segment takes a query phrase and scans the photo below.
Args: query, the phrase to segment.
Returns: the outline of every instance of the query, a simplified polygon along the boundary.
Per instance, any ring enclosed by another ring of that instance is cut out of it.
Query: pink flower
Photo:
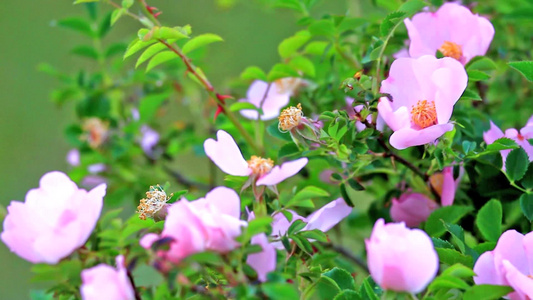
[[[449,122],[455,104],[459,99],[467,85],[468,78],[465,70],[462,65],[453,59],[449,58],[438,59],[432,56],[423,56],[417,59],[411,58],[399,58],[393,62],[388,78],[382,82],[381,92],[390,94],[391,100],[386,97],[381,98],[378,105],[379,114],[394,132],[390,138],[390,144],[397,149],[404,149],[408,147],[426,144],[432,142],[448,131],[453,130],[453,124]]]
[[[80,165],[80,153],[78,149],[71,149],[67,154],[66,159],[67,163],[71,166],[75,167]]]
[[[422,222],[426,221],[430,214],[440,206],[435,201],[420,193],[414,193],[408,192],[403,194],[398,199],[393,197],[390,213],[391,217],[394,222],[404,222],[409,227],[418,227]]]
[[[277,256],[276,249],[273,244],[268,242],[268,237],[264,233],[253,236],[251,240],[251,244],[261,246],[262,251],[248,255],[246,263],[251,266],[256,272],[258,276],[258,280],[263,282],[266,281],[266,275],[276,269],[276,262]]]
[[[80,289],[81,295],[83,300],[130,300],[135,299],[134,291],[127,275],[127,272],[124,265],[124,257],[121,255],[116,257],[117,269],[105,264],[101,264],[81,272],[82,284]]]
[[[352,212],[352,207],[348,206],[342,198],[338,198],[322,207],[305,218],[292,211],[288,210],[292,215],[292,219],[290,223],[283,213],[277,213],[273,215],[272,234],[275,237],[279,237],[284,236],[292,223],[297,220],[302,220],[308,224],[301,230],[311,230],[318,229],[324,232],[328,231],[336,225]],[[281,241],[271,243],[278,249],[284,249]]]
[[[422,222],[426,221],[430,214],[436,209],[440,207],[434,200],[421,193],[414,193],[409,191],[401,195],[399,199],[393,197],[390,214],[393,221],[398,222],[404,222],[409,227],[418,227]],[[448,206],[453,204],[455,197],[455,193],[462,177],[461,173],[457,179],[458,180],[454,180],[453,173],[453,167],[445,167],[442,172],[436,173],[430,176],[429,182],[440,196],[442,206]]]
[[[365,240],[366,245],[368,266],[372,277],[376,283],[386,290],[401,291],[413,293],[419,293],[431,282],[437,273],[439,266],[438,257],[430,238],[425,232],[419,229],[410,229],[406,228],[404,223],[393,223],[385,224],[384,219],[378,219],[374,226],[370,239]]]
[[[404,20],[410,40],[410,45],[409,50],[410,56],[415,58],[425,55],[431,55],[435,56],[438,49],[445,56],[451,57],[465,64],[474,57],[484,55],[487,51],[494,35],[494,28],[488,19],[475,15],[465,7],[455,3],[446,3],[439,8],[436,12],[425,12],[419,13],[413,16],[412,20],[408,19]]]
[[[100,215],[106,188],[105,184],[100,185],[88,192],[77,187],[64,173],[54,171],[45,174],[41,179],[39,188],[30,190],[26,195],[24,203],[12,201],[8,207],[8,214],[4,220],[1,239],[11,250],[24,259],[34,263],[43,263],[55,264],[70,254],[76,249],[84,245],[95,226]]]
[[[171,238],[170,249],[166,252],[159,251],[158,255],[175,263],[192,254],[208,250],[223,253],[229,252],[240,245],[235,240],[241,233],[241,227],[246,226],[247,222],[240,220],[240,198],[234,190],[224,187],[217,187],[211,191],[203,198],[190,202],[184,198],[178,202],[169,206],[163,231],[159,237],[155,234],[148,234],[141,239],[140,244],[145,248],[150,248],[153,242],[161,238]]]
[[[524,235],[514,230],[506,230],[500,237],[494,250],[485,252],[479,257],[474,266],[474,271],[477,275],[473,278],[476,284],[481,284],[504,285],[513,287],[516,291],[507,295],[512,300],[524,300],[533,298],[533,279],[529,276],[533,275],[533,233],[529,233]]]
[[[207,139],[204,143],[204,149],[207,156],[225,173],[236,176],[251,176],[252,180],[257,180],[255,185],[276,185],[284,180],[297,174],[308,162],[308,158],[302,158],[281,164],[281,166],[274,166],[273,160],[263,158],[256,156],[252,156],[250,160],[246,161],[234,139],[225,131],[219,130],[217,133],[217,140],[211,139]]]
[[[141,128],[141,132],[142,136],[140,143],[140,145],[143,150],[149,157],[153,157],[154,155],[154,147],[158,144],[160,137],[159,133],[148,126],[144,124]]]
[[[533,146],[529,143],[528,139],[533,139],[533,115],[528,121],[525,127],[524,127],[519,131],[513,128],[507,129],[504,134],[501,129],[497,126],[491,121],[489,130],[483,133],[484,141],[488,144],[492,144],[497,139],[505,137],[513,140],[521,147],[525,150],[529,157],[529,161],[533,161]],[[505,171],[505,163],[507,155],[512,151],[510,150],[503,150],[499,152],[502,154],[503,164],[503,168]]]
[[[248,119],[257,120],[258,116],[262,120],[270,120],[278,117],[282,108],[288,105],[293,89],[284,89],[282,85],[275,82],[270,84],[263,81],[255,80],[250,86],[247,92],[247,98],[238,100],[241,102],[249,102],[258,108],[261,108],[263,112],[260,117],[258,111],[249,109],[240,111],[241,115]]]

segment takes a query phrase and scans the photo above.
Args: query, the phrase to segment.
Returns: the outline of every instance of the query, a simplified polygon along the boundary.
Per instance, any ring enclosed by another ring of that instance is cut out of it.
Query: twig
[[[201,190],[205,190],[206,191],[210,189],[210,186],[202,183],[196,182],[193,181],[187,178],[177,171],[171,169],[165,166],[163,166],[164,171],[168,174],[172,176],[178,183],[184,186],[189,189],[194,188]]]
[[[322,245],[335,251],[339,253],[353,262],[361,268],[366,272],[369,273],[369,270],[365,262],[359,257],[355,255],[348,250],[341,246],[336,245],[328,243],[323,243]]]
[[[138,291],[137,290],[132,274],[128,268],[127,271],[127,275],[133,288],[135,295],[135,299],[138,300],[142,300],[142,299]]]

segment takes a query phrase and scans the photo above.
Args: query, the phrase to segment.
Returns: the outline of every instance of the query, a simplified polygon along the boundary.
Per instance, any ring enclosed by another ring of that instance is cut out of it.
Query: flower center
[[[445,41],[438,50],[444,55],[444,56],[453,58],[459,61],[463,54],[462,51],[462,47],[459,45],[453,42],[447,41]]]
[[[256,175],[260,176],[270,172],[274,165],[274,162],[269,158],[266,159],[258,156],[253,155],[249,161],[248,159],[248,165],[254,175]]]
[[[144,220],[148,217],[153,218],[156,213],[160,210],[173,195],[171,193],[169,198],[163,189],[158,185],[156,186],[150,186],[150,190],[146,194],[147,199],[141,199],[139,204],[137,208],[137,213],[139,213],[139,219]]]
[[[278,119],[279,119],[278,129],[283,132],[289,131],[300,124],[303,114],[301,104],[298,104],[296,108],[292,106],[283,110],[280,115]]]
[[[91,148],[98,148],[104,141],[107,137],[109,124],[105,122],[98,118],[91,118],[84,120],[82,128],[85,132],[84,137],[87,141]]]
[[[421,100],[416,103],[412,108],[411,113],[411,119],[413,123],[421,128],[425,128],[437,124],[437,114],[434,101],[429,102],[426,100]]]

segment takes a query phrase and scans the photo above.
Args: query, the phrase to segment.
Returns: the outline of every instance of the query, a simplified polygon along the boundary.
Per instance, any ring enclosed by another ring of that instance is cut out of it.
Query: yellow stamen
[[[417,104],[412,107],[411,114],[411,119],[414,124],[422,128],[425,128],[437,124],[437,114],[434,101],[429,102],[426,100],[422,100],[417,102]]]
[[[256,175],[260,176],[270,172],[274,165],[274,162],[269,158],[266,159],[258,156],[253,155],[249,161],[248,159],[248,165],[254,175]]]
[[[278,128],[281,129],[279,130],[284,132],[289,131],[300,124],[303,114],[301,104],[298,104],[296,108],[292,106],[282,111],[278,119],[279,119],[279,123]]]
[[[444,56],[453,58],[457,60],[460,60],[463,54],[462,51],[462,47],[459,45],[453,42],[447,41],[446,40],[438,50],[444,55]]]

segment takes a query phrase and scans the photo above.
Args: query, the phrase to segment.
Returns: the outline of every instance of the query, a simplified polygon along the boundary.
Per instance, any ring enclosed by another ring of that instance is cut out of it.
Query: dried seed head
[[[292,106],[283,110],[280,115],[278,119],[279,119],[278,129],[283,132],[286,132],[300,125],[303,114],[301,104],[298,104],[296,108]]]
[[[146,198],[140,200],[140,204],[137,208],[137,212],[140,219],[145,220],[147,217],[152,218],[166,205],[166,202],[172,198],[173,194],[171,194],[168,197],[162,187],[158,185],[156,186],[151,186],[149,191],[146,194]]]

